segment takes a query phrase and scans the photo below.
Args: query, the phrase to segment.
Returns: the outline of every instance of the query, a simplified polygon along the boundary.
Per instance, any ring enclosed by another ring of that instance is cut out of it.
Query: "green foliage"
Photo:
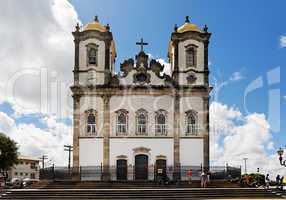
[[[8,137],[2,133],[0,133],[0,148],[1,152],[0,159],[0,171],[4,172],[10,169],[13,165],[17,164],[18,160],[18,148],[16,142],[15,142]]]

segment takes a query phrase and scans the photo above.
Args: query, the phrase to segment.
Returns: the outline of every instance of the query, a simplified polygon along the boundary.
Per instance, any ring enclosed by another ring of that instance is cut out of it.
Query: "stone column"
[[[110,142],[109,138],[110,134],[110,95],[103,95],[102,98],[103,98],[104,108],[104,116],[103,139],[103,165],[102,180],[107,181],[111,180],[110,179]]]
[[[209,96],[207,97],[203,97],[203,110],[204,108],[203,115],[204,133],[204,138],[203,136],[204,142],[204,148],[203,150],[204,154],[203,167],[208,170],[209,168]]]
[[[179,85],[179,45],[178,40],[174,40],[173,42],[174,48],[174,68],[173,77],[177,85],[178,83]]]
[[[79,146],[80,128],[80,96],[75,94],[73,96],[73,166],[75,169],[79,169]]]
[[[173,178],[175,181],[180,180],[181,176],[180,169],[181,165],[180,167],[180,97],[177,91],[174,97],[174,136],[174,167]]]
[[[111,40],[105,40],[105,67],[104,80],[104,84],[108,84],[110,83],[111,75],[111,67],[110,56],[110,52]]]

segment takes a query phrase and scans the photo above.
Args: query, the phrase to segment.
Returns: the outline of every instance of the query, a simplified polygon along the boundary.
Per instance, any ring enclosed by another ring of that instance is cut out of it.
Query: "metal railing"
[[[96,124],[87,124],[87,126],[86,135],[95,136],[97,135],[96,126]]]
[[[199,130],[198,125],[196,124],[187,124],[185,128],[185,134],[186,136],[197,135]]]
[[[167,134],[168,126],[165,124],[155,124],[155,135],[158,136],[166,136]]]
[[[82,166],[78,168],[72,167],[71,168],[65,167],[58,167],[54,166],[40,170],[40,179],[53,180],[70,180],[76,178],[85,181],[102,180],[103,170],[103,166]],[[212,166],[209,168],[210,178],[213,180],[223,180],[241,178],[241,167],[232,167],[227,165],[225,166]],[[136,180],[136,176],[139,173],[146,173],[146,179],[156,181],[157,179],[157,172],[158,168],[154,165],[147,166],[147,172],[137,171],[135,165],[129,165],[123,170],[125,170],[124,174],[125,180]],[[183,181],[188,180],[188,171],[192,169],[192,180],[199,180],[202,172],[202,166],[179,166],[179,170],[180,178]],[[115,181],[118,180],[118,174],[119,170],[122,174],[122,170],[118,169],[117,166],[109,166],[110,179]],[[165,170],[165,174],[169,180],[173,180],[173,173],[175,172],[175,168],[172,166],[166,166]],[[139,174],[141,178],[143,174]]]
[[[147,129],[147,125],[145,124],[137,124],[136,131],[136,135],[143,135],[144,136],[148,134],[147,131],[148,133]]]
[[[116,124],[116,135],[119,136],[127,136],[128,135],[127,130],[127,124]]]

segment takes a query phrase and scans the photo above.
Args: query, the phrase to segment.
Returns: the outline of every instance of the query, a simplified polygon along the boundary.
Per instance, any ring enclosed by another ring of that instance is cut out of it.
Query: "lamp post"
[[[245,157],[244,159],[243,157],[245,169],[245,174],[247,174],[247,164],[246,163],[248,158]]]
[[[284,151],[282,148],[279,148],[278,152],[277,150],[277,154],[279,155],[279,160],[281,165],[286,167],[286,160],[283,161],[283,157]]]

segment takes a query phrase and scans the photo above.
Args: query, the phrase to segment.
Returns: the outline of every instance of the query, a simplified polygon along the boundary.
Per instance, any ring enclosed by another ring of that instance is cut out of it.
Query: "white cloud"
[[[67,160],[67,156],[62,149],[65,144],[72,144],[72,131],[71,127],[61,122],[57,122],[55,116],[47,116],[40,119],[48,128],[37,128],[34,124],[30,124],[22,123],[16,124],[14,119],[8,116],[7,114],[0,112],[0,132],[4,133],[11,138],[16,141],[19,146],[19,152],[23,155],[33,156],[37,158],[43,155],[47,155],[50,161],[49,165],[53,162],[59,165],[66,165]]]
[[[232,81],[238,81],[244,78],[241,73],[242,72],[234,72],[230,78],[229,80]]]
[[[163,73],[167,74],[167,75],[171,76],[171,64],[165,61],[164,59],[160,58],[155,60],[160,63],[160,64],[164,66]]]
[[[151,53],[147,53],[147,54],[149,57],[149,59],[154,59],[162,65],[164,66],[163,72],[161,73],[166,74],[170,76],[171,76],[171,64],[163,59],[164,58],[159,58],[155,59],[153,55]]]
[[[273,145],[272,134],[270,130],[270,126],[264,114],[252,113],[253,114],[244,115],[237,109],[224,105],[218,102],[213,102],[210,107],[210,116],[211,138],[211,159],[213,164],[218,165],[223,165],[228,162],[231,165],[243,165],[243,157],[248,157],[248,172],[255,172],[258,167],[263,173],[270,173],[274,177],[278,173],[286,175],[286,169],[280,166],[277,155],[269,155],[268,150],[273,150]]]
[[[211,86],[212,84],[213,88],[212,95],[215,101],[219,101],[218,100],[220,93],[221,92],[223,87],[227,86],[232,83],[237,82],[245,78],[242,74],[242,72],[240,71],[235,71],[237,72],[233,72],[229,78],[225,80],[225,79],[222,78],[221,72],[219,72],[218,77],[214,76],[210,76]]]
[[[14,120],[5,113],[4,112],[0,112],[0,132],[6,133],[11,131],[14,125],[15,125]]]
[[[284,48],[286,47],[286,34],[285,36],[281,36],[280,39],[280,45],[283,49]]]
[[[8,100],[13,103],[14,109],[20,113],[39,112],[47,112],[51,110],[50,99],[52,99],[51,82],[64,82],[68,84],[72,79],[73,57],[73,38],[71,33],[74,29],[75,24],[79,21],[77,14],[72,5],[66,0],[52,0],[40,1],[36,0],[24,1],[10,0],[8,1],[1,1],[0,6],[0,40],[1,44],[0,55],[0,65],[5,69],[5,73],[0,73],[0,101]],[[48,86],[40,82],[47,75]],[[48,106],[43,109],[43,99],[47,102]],[[47,99],[43,98],[44,91],[47,91]],[[61,93],[67,92],[69,90],[67,86]],[[69,96],[63,93],[63,97]],[[53,76],[56,72],[57,76]],[[15,79],[14,83],[11,81]]]

